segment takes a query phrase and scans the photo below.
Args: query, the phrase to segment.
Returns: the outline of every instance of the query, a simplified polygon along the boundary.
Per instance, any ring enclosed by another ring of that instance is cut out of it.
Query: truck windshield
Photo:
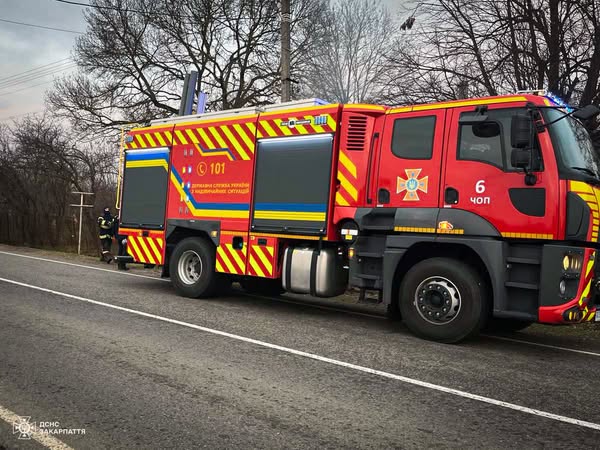
[[[549,130],[552,141],[564,168],[568,171],[578,171],[600,180],[600,155],[594,150],[592,142],[588,132],[582,124],[577,120],[570,117],[567,117],[549,126]],[[547,122],[553,122],[566,114],[559,110],[551,109],[545,111]]]

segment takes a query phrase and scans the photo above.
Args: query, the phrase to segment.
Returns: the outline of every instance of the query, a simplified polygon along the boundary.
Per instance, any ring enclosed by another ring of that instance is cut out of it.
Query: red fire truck
[[[207,297],[236,280],[248,291],[277,293],[284,291],[328,298],[342,294],[348,287],[377,292],[391,315],[401,317],[410,330],[420,336],[443,342],[457,342],[479,331],[489,321],[506,328],[519,329],[536,322],[562,325],[599,320],[597,288],[600,269],[596,263],[600,223],[600,160],[581,121],[599,112],[593,105],[570,113],[557,100],[538,92],[395,108],[361,104],[329,104],[313,100],[156,120],[146,127],[131,130],[126,136],[122,193],[121,232],[127,235],[128,262],[161,265],[178,293],[188,297]]]

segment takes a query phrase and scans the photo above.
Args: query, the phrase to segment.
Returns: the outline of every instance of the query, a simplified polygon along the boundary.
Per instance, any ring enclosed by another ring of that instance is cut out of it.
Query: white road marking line
[[[149,279],[160,281],[165,281],[169,282],[169,279],[155,277],[144,275],[128,273],[129,272],[101,268],[92,266],[85,265],[50,259],[15,253],[3,251],[0,251],[0,254],[3,254],[13,256],[54,263],[77,267],[106,272],[119,275],[123,275],[137,277]]]
[[[482,335],[483,337],[499,340],[510,342],[520,343],[547,348],[565,351],[583,354],[598,357],[600,357],[600,353],[598,353],[587,351],[569,348],[540,343],[524,340],[510,338],[498,336],[488,335]]]
[[[42,432],[32,423],[29,423],[29,429],[23,431],[28,431],[26,434],[32,439],[46,447],[53,450],[73,450],[73,449],[53,436]],[[12,426],[21,423],[21,417],[0,405],[0,418]]]
[[[169,279],[152,277],[151,276],[135,274],[107,269],[55,260],[9,252],[4,251],[0,251],[0,254],[3,254],[54,263],[107,272],[115,274],[131,276],[169,282]],[[336,311],[348,314],[363,316],[380,319],[388,319],[384,316],[382,316],[331,307],[316,305],[309,302],[294,301],[285,299],[242,293],[245,296],[267,299],[274,301],[280,301],[285,303],[296,304],[326,310]],[[600,353],[596,353],[587,351],[539,343],[523,340],[513,339],[504,337],[489,335],[482,335],[488,338],[548,348],[598,357],[600,357]]]
[[[0,277],[0,281],[80,301],[113,309],[185,327],[267,348],[346,368],[365,373],[370,374],[437,391],[452,395],[501,407],[524,413],[595,430],[600,431],[600,424],[577,419],[519,405],[431,383],[338,360],[254,339],[169,318],[106,303],[78,296],[7,279]]]

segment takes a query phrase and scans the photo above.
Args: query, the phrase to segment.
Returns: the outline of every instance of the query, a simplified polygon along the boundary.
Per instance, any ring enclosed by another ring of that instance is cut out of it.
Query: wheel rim
[[[192,250],[187,250],[181,256],[178,263],[178,274],[183,283],[189,285],[195,284],[200,278],[202,274],[202,262],[198,254]]]
[[[444,325],[453,321],[459,314],[461,307],[461,295],[459,290],[453,282],[443,277],[435,276],[426,279],[420,283],[415,293],[414,306],[422,318],[429,323],[436,325]]]

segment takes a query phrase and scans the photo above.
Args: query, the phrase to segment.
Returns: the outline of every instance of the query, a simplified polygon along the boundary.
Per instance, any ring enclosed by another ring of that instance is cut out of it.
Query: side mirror
[[[532,119],[527,115],[517,114],[512,116],[511,121],[511,145],[513,149],[518,149],[531,148],[532,144],[531,140],[532,132]],[[512,159],[512,153],[511,155],[511,161]]]
[[[531,160],[531,152],[529,149],[513,148],[511,154],[511,165],[516,168],[526,169],[530,166]]]
[[[583,121],[588,120],[594,117],[600,113],[600,108],[594,105],[588,105],[582,108],[581,108],[573,113],[572,116],[578,119]]]

